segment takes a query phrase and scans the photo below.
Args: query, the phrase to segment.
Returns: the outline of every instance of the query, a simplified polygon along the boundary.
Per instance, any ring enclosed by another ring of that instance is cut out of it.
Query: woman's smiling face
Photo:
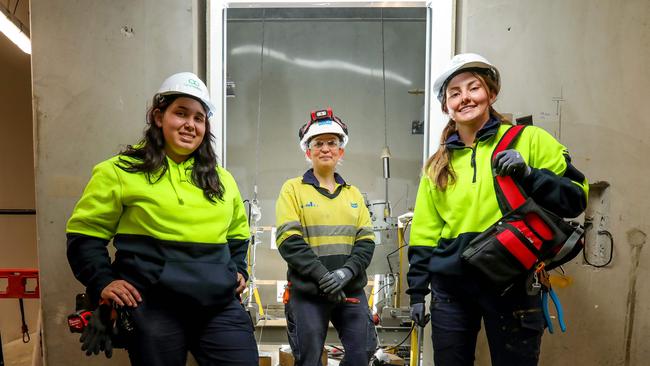
[[[444,108],[445,111],[454,122],[461,125],[481,125],[489,119],[489,110],[496,97],[490,93],[485,84],[479,77],[470,72],[462,72],[451,79],[448,83],[445,92],[446,98]]]
[[[205,134],[207,121],[206,111],[201,103],[193,98],[185,97],[178,97],[172,103],[164,112],[159,110],[154,113],[156,125],[162,129],[165,141],[165,152],[173,161],[180,162],[186,160],[200,145],[203,140]]]

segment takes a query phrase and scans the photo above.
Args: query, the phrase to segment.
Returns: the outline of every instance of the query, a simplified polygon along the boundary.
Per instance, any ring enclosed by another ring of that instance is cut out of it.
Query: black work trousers
[[[436,366],[473,366],[477,336],[483,319],[490,350],[492,366],[537,366],[545,322],[542,314],[540,295],[530,296],[526,293],[524,281],[513,285],[504,295],[494,291],[489,284],[475,274],[456,276],[434,274],[431,279],[432,301],[430,309],[431,313],[432,335],[434,354],[434,362]]]
[[[144,301],[130,313],[136,330],[129,338],[127,348],[132,366],[186,366],[187,351],[192,353],[199,365],[250,366],[258,366],[258,354],[253,327],[250,317],[236,298],[222,308],[211,308],[187,304],[173,297],[158,293],[144,296]]]
[[[377,346],[376,335],[368,306],[368,301],[363,291],[347,294],[348,297],[354,297],[361,301],[357,304],[337,304],[329,302],[323,297],[300,294],[298,291],[292,291],[290,300],[285,306],[285,311],[289,341],[295,361],[295,366],[320,366],[322,353],[330,320],[337,331],[345,352],[344,357],[340,364],[342,366],[367,366]]]

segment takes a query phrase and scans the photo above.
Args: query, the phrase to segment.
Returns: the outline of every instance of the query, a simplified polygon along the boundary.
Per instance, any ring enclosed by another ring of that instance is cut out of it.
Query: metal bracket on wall
[[[40,298],[40,292],[38,270],[36,269],[0,269],[0,279],[7,281],[7,287],[3,289],[0,289],[0,298],[18,298],[20,303],[20,308],[22,320],[23,342],[27,343],[29,340],[29,335],[26,323],[24,317],[23,298]],[[2,351],[1,335],[0,337],[0,366],[4,366],[4,357]],[[35,281],[35,286],[32,288],[27,284]]]
[[[613,258],[614,244],[614,240],[613,236],[609,230],[609,203],[608,190],[610,183],[603,181],[598,181],[589,185],[589,195],[587,207],[585,214],[585,247],[583,253],[584,263],[597,268],[604,267],[610,264]]]

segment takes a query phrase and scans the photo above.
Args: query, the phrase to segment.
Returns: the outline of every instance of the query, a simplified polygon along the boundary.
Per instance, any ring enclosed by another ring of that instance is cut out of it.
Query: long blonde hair
[[[451,154],[445,144],[448,138],[453,134],[457,132],[456,123],[450,118],[441,135],[439,146],[437,150],[427,161],[424,167],[424,171],[439,189],[443,191],[450,185],[454,184],[456,180],[456,176],[451,163]],[[498,94],[496,81],[489,77],[489,74],[476,71],[466,71],[477,77],[489,93],[496,96]],[[502,123],[510,124],[512,122],[499,113],[490,105],[489,110],[489,115]],[[447,113],[445,108],[446,102],[446,93],[443,93],[443,99],[441,105],[443,112]]]

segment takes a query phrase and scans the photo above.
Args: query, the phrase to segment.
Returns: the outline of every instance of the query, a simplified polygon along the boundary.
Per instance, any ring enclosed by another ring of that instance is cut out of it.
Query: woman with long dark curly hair
[[[88,355],[102,351],[110,358],[115,331],[108,309],[112,306],[120,309],[119,314],[128,314],[133,329],[125,335],[124,327],[117,326],[133,365],[185,365],[188,350],[200,364],[257,365],[257,350],[250,319],[238,300],[248,278],[246,259],[249,231],[242,200],[235,181],[226,170],[218,166],[212,145],[209,118],[214,111],[205,84],[194,74],[186,72],[169,76],[155,95],[147,116],[147,128],[141,141],[94,167],[92,176],[67,225],[68,259],[76,278],[83,283],[92,302],[105,304],[94,311],[82,336],[82,348]],[[111,239],[117,251],[112,264],[106,248]]]

